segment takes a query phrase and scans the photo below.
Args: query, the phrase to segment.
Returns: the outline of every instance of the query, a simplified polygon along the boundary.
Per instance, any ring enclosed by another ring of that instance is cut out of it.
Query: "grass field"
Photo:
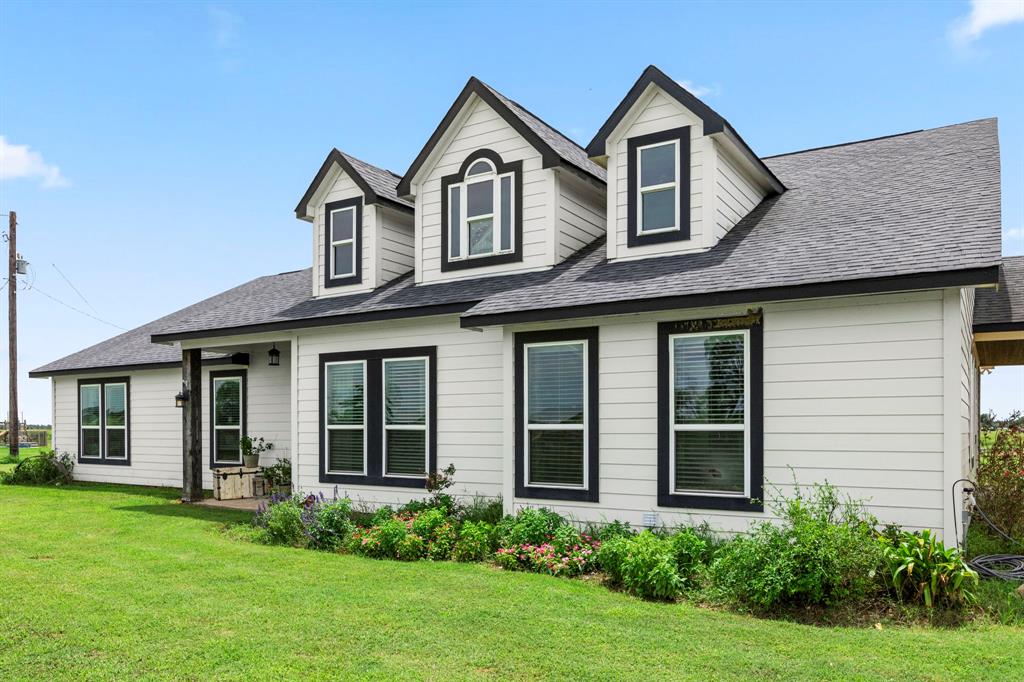
[[[0,487],[0,667],[6,679],[137,679],[537,678],[808,679],[1014,679],[1024,665],[1024,630],[998,626],[971,626],[959,629],[919,628],[820,628],[714,611],[689,605],[645,603],[592,582],[502,571],[483,564],[402,563],[251,544],[224,532],[225,523],[248,521],[248,514],[179,505],[175,491],[78,484],[63,488]]]
[[[13,469],[17,463],[11,458],[8,446],[2,446],[0,449],[0,471],[8,471]],[[19,451],[19,459],[23,460],[29,457],[37,455],[49,448],[21,448]]]

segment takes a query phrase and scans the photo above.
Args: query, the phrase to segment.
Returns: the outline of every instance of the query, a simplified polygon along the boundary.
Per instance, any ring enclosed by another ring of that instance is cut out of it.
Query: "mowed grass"
[[[340,678],[429,679],[819,679],[1016,679],[1024,665],[1024,630],[998,626],[956,628],[821,628],[714,611],[686,604],[647,603],[609,590],[596,582],[501,571],[485,564],[402,563],[252,544],[223,531],[226,523],[246,522],[249,514],[184,506],[176,501],[176,491],[78,484],[64,488],[0,487],[0,668],[4,679],[336,679]]]

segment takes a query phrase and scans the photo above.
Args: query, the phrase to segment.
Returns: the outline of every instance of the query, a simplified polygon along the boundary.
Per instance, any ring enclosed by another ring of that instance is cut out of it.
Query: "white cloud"
[[[956,20],[951,27],[950,35],[954,43],[961,47],[966,47],[979,38],[989,29],[1005,25],[1024,21],[1024,0],[972,0],[969,14]]]
[[[242,20],[240,16],[228,10],[218,7],[208,7],[207,12],[212,28],[213,43],[216,48],[221,49],[231,48],[237,43],[239,36],[239,30]]]
[[[678,81],[678,83],[696,97],[700,98],[717,96],[720,92],[720,87],[716,85],[714,86],[707,86],[696,84],[691,81],[685,80]]]
[[[34,151],[27,145],[18,145],[10,144],[4,136],[0,135],[0,180],[27,178],[37,178],[41,180],[41,186],[45,188],[65,187],[70,184],[67,179],[62,176],[59,167],[46,163],[40,153]]]
[[[1024,228],[1008,228],[1003,231],[1004,237],[1009,240],[1024,240]]]

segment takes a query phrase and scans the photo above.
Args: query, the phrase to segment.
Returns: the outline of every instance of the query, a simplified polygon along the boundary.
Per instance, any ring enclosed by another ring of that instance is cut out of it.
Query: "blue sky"
[[[115,334],[120,330],[65,306],[128,329],[256,276],[308,267],[311,249],[308,228],[291,211],[332,145],[400,173],[405,170],[470,75],[474,74],[528,107],[580,143],[586,143],[647,63],[657,64],[726,116],[761,156],[998,115],[1002,150],[1004,254],[1024,254],[1024,25],[1020,3],[795,3],[637,4],[626,11],[612,3],[418,4],[223,3],[117,4],[22,2],[0,2],[0,211],[18,211],[20,249],[33,265],[20,298],[22,408],[29,420],[49,420],[49,383],[26,378],[28,370]],[[1001,413],[1024,406],[1024,372],[1004,369],[985,379],[982,405]],[[0,405],[6,415],[7,384],[3,384]]]

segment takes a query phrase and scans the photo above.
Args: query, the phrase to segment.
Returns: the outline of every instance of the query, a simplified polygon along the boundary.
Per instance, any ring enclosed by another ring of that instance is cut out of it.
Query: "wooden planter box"
[[[231,467],[225,467],[212,470],[214,499],[221,500],[241,499],[265,496],[269,491],[269,486],[261,474],[261,468]]]

